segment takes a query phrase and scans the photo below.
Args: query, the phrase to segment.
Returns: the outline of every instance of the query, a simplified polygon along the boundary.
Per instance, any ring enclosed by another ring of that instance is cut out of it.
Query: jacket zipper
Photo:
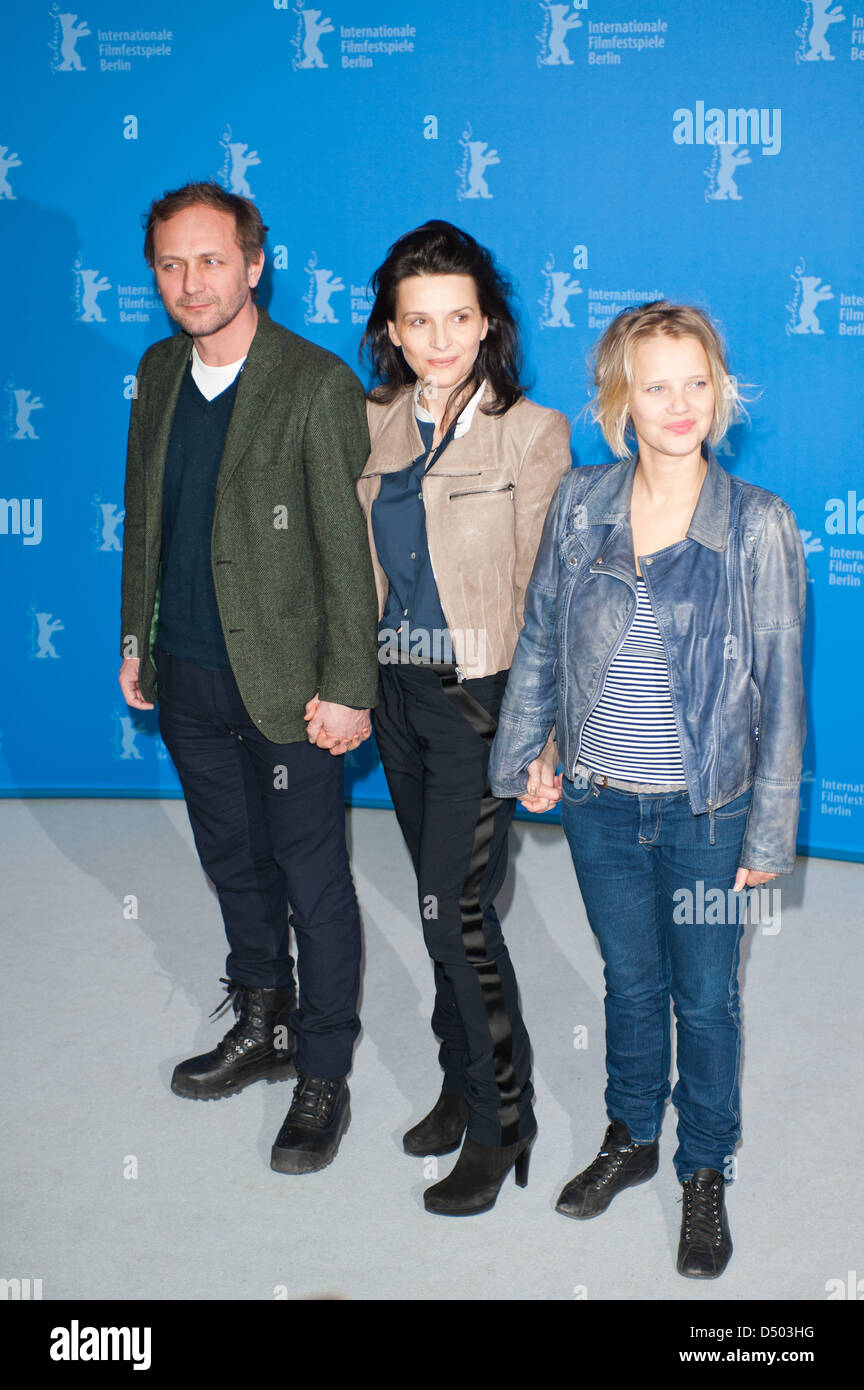
[[[490,489],[473,489],[449,494],[449,500],[461,497],[475,495],[493,495],[502,492],[509,491],[512,500],[515,485],[512,482],[502,486]]]
[[[631,627],[635,611],[635,607],[629,621],[620,635],[601,672],[595,696],[585,714],[579,729],[576,750],[570,774],[570,781],[575,780],[575,770],[579,760],[579,753],[581,749],[581,739],[585,724],[601,698],[607,672],[621,647]],[[565,643],[570,604],[575,584],[573,583],[568,596],[562,627]],[[561,655],[564,678],[564,709],[566,717],[567,665],[564,651]],[[591,573],[610,573],[610,571],[591,571]],[[636,592],[631,589],[631,593],[637,598]]]
[[[713,754],[710,784],[709,788],[711,795],[707,803],[709,808],[711,824],[710,833],[710,843],[714,844],[714,819],[717,796],[717,785],[719,777],[719,711],[724,698],[728,671],[728,660],[724,651],[723,674],[719,691],[712,714]],[[733,623],[732,602],[732,587],[729,577],[729,548],[727,548],[726,562],[727,602],[727,636],[731,631]]]

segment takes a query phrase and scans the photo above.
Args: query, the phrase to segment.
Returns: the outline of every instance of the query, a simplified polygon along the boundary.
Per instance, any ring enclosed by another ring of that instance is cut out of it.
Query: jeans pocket
[[[715,812],[715,819],[722,820],[731,820],[746,814],[749,809],[752,799],[752,786],[731,801]]]
[[[581,778],[574,782],[566,777],[562,777],[562,797],[568,806],[577,807],[586,803],[592,797],[592,789],[590,784],[585,782]]]

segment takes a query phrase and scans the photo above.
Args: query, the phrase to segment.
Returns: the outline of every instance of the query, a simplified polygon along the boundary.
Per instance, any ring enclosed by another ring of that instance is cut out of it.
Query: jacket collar
[[[727,549],[731,499],[731,484],[729,475],[717,462],[710,450],[707,454],[708,467],[686,537],[718,552]],[[636,458],[623,460],[607,468],[584,497],[587,525],[616,525],[629,518]]]
[[[470,429],[477,409],[485,393],[487,384],[484,380],[460,413],[455,423],[454,439],[461,438]],[[423,404],[421,392],[422,383],[418,380],[413,396],[415,417],[421,422],[434,423],[434,418]]]
[[[371,452],[362,476],[367,477],[398,471],[407,467],[425,450],[414,410],[415,387],[406,385],[395,400],[385,408],[383,420],[373,402],[374,413],[370,417],[373,439]],[[500,429],[498,417],[491,417],[475,407],[469,432],[455,437],[433,471],[440,476],[476,474],[499,466]]]

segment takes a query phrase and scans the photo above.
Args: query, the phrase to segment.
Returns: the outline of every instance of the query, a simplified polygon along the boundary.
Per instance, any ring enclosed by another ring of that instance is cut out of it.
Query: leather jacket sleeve
[[[798,528],[790,508],[778,497],[769,509],[755,550],[752,606],[753,624],[753,678],[759,693],[759,721],[753,794],[741,855],[742,867],[769,873],[786,873],[794,870],[802,758],[806,727],[802,661],[802,646],[806,598],[806,570]]]
[[[522,614],[526,589],[538,551],[538,543],[551,502],[562,475],[568,472],[571,465],[569,420],[557,411],[544,411],[525,452],[514,499],[516,509],[514,586],[516,612]]]
[[[556,646],[558,638],[557,601],[558,535],[560,510],[568,504],[572,474],[564,477],[548,510],[534,567],[525,595],[524,624],[517,643],[490,757],[489,776],[493,794],[502,798],[522,796],[527,788],[527,767],[543,750],[556,720],[558,700]]]

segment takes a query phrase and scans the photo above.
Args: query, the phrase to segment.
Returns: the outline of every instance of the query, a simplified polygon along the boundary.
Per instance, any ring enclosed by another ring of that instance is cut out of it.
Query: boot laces
[[[288,1119],[292,1121],[322,1125],[328,1121],[334,1100],[340,1084],[339,1080],[299,1077],[295,1087]]]
[[[639,1146],[632,1142],[628,1145],[620,1148],[603,1148],[584,1171],[583,1178],[592,1185],[601,1186],[611,1181],[624,1162]]]
[[[700,1244],[719,1244],[722,1238],[721,1202],[722,1186],[716,1181],[707,1186],[699,1185],[688,1179],[683,1185],[684,1225],[683,1233],[686,1240],[692,1240]]]
[[[226,998],[208,1015],[212,1019],[218,1018],[232,1005],[236,1014],[239,1010],[238,999],[243,993],[245,987],[240,983],[221,977],[219,982],[226,986]]]
[[[242,984],[222,977],[219,981],[226,986],[226,997],[208,1016],[212,1019],[219,1018],[232,1004],[236,1015],[235,1021],[221,1040],[219,1048],[243,1051],[259,1044],[264,1040],[261,1036],[252,1036],[257,1031],[261,1035],[264,1019],[260,993]]]

